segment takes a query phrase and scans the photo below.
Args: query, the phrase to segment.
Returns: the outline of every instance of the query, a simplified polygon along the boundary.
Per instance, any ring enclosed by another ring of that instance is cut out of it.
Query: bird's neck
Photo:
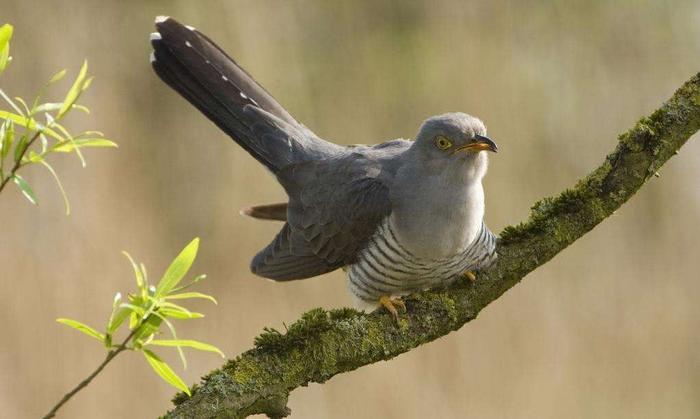
[[[396,187],[397,193],[392,194],[392,212],[390,221],[399,241],[417,256],[434,259],[449,257],[462,252],[474,239],[478,233],[482,223],[484,214],[484,193],[481,181],[483,174],[476,176],[466,176],[462,173],[451,173],[448,169],[436,174],[417,173],[407,169],[406,173],[413,173],[410,178],[402,176],[400,170]],[[420,182],[415,181],[420,177]]]

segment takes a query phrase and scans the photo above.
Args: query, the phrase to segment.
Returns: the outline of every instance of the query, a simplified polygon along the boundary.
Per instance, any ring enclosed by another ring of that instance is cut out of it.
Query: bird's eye
[[[434,141],[435,145],[435,146],[441,150],[445,150],[449,149],[453,145],[451,141],[445,137],[443,136],[437,136]]]

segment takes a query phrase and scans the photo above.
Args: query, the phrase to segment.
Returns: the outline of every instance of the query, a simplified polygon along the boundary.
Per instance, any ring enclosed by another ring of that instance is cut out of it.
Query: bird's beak
[[[462,151],[476,152],[481,151],[491,151],[495,153],[498,151],[498,148],[495,142],[494,142],[488,137],[476,134],[476,141],[470,143],[459,147],[453,152],[456,153]]]

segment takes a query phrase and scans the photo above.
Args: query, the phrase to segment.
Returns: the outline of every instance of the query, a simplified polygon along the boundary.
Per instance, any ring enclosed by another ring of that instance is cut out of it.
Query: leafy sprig
[[[142,353],[150,367],[166,382],[189,395],[190,391],[186,384],[160,356],[154,352],[154,347],[175,347],[185,368],[187,363],[183,348],[188,348],[216,353],[224,357],[223,352],[213,345],[194,340],[178,338],[175,327],[172,320],[187,320],[201,318],[205,316],[172,302],[173,300],[206,299],[216,304],[216,300],[211,296],[201,293],[186,290],[207,277],[204,275],[197,276],[185,285],[180,285],[194,261],[198,251],[199,239],[195,237],[172,262],[156,285],[150,284],[145,266],[141,263],[136,263],[128,253],[123,252],[132,265],[137,286],[136,292],[128,294],[125,301],[118,292],[113,299],[112,310],[103,332],[76,320],[60,318],[57,321],[101,342],[108,350],[106,358],[95,371],[63,398],[45,418],[53,417],[57,410],[75,394],[83,388],[118,354],[127,350]],[[114,343],[114,336],[120,329],[127,329],[126,338],[119,343]],[[164,323],[172,337],[167,339],[161,338]]]
[[[70,204],[59,176],[47,160],[50,155],[58,153],[75,153],[80,160],[83,167],[87,164],[80,149],[92,147],[117,147],[116,143],[105,138],[101,131],[87,131],[74,135],[60,122],[75,109],[89,114],[89,109],[77,103],[82,94],[88,89],[92,81],[87,72],[88,66],[86,60],[74,81],[61,102],[53,102],[41,103],[42,97],[48,87],[64,78],[67,70],[62,70],[52,76],[35,97],[30,106],[21,96],[12,98],[0,88],[0,98],[10,106],[9,110],[0,109],[0,192],[11,180],[31,203],[36,204],[37,198],[29,183],[17,171],[26,166],[39,164],[47,169],[55,180],[64,200],[66,214],[70,214]],[[13,29],[11,24],[0,25],[0,75],[11,61],[9,53]]]

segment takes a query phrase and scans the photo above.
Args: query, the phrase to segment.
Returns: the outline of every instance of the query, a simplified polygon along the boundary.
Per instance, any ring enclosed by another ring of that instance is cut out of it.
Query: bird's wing
[[[308,160],[328,157],[337,152],[339,146],[322,140],[293,118],[278,102],[226,53],[205,35],[193,28],[183,25],[170,17],[160,17],[155,21],[158,32],[151,35],[151,43],[154,50],[151,59],[153,68],[160,78],[196,107],[254,157],[275,173],[284,166]]]
[[[341,158],[310,162],[285,168],[278,176],[290,198],[287,213],[287,223],[272,243],[255,256],[250,269],[260,276],[281,281],[307,278],[331,271],[354,262],[360,251],[365,247],[383,219],[389,215],[391,210],[388,187],[381,179],[381,167],[377,162],[356,153]]]

